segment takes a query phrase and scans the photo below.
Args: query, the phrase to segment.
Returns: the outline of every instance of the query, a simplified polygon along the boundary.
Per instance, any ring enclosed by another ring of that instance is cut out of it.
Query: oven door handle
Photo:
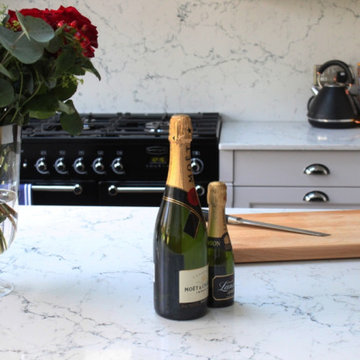
[[[117,194],[124,193],[163,193],[165,189],[165,187],[151,187],[147,186],[143,187],[118,187],[114,185],[110,185],[108,188],[108,194],[112,196],[116,196]]]
[[[31,187],[33,191],[50,192],[72,192],[76,195],[80,195],[81,194],[83,190],[81,185],[77,184],[73,185],[32,185],[32,187]]]

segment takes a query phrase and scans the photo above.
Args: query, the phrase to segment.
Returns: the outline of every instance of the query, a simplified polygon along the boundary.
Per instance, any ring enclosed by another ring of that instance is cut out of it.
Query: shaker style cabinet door
[[[301,208],[332,209],[330,208],[345,209],[360,208],[360,188],[336,188],[316,187],[312,188],[306,187],[243,187],[235,186],[232,190],[234,199],[233,204],[234,207],[255,208]]]
[[[228,187],[227,207],[290,208],[315,208],[319,209],[338,208],[360,208],[360,152],[356,151],[306,150],[302,151],[296,150],[237,150],[233,151],[224,151],[220,153],[220,181],[225,181]]]
[[[249,186],[340,186],[360,186],[360,153],[355,151],[235,151],[234,158],[234,185]]]

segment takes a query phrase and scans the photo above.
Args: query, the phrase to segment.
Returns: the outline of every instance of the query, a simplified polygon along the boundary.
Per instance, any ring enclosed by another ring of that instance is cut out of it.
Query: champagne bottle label
[[[199,225],[206,226],[202,215],[201,208],[199,204],[198,197],[195,188],[192,188],[187,192],[179,188],[174,187],[166,186],[165,192],[163,197],[164,201],[171,202],[188,210],[188,214],[183,231],[190,236],[194,238],[196,237],[199,227]]]
[[[197,269],[187,270],[183,270],[179,271],[179,303],[190,303],[200,301],[208,297],[208,265]]]
[[[211,282],[210,286],[212,299],[216,301],[220,301],[232,299],[234,296],[234,273],[227,273],[226,266],[222,265],[218,265],[209,266],[209,278]],[[225,232],[221,238],[213,237],[208,237],[208,248],[212,248],[216,250],[225,252],[232,251],[232,248],[228,232]]]
[[[209,274],[212,279],[212,292],[211,297],[212,295],[213,299],[218,301],[230,299],[234,297],[234,274],[232,273],[233,274],[221,275]]]
[[[188,192],[176,187],[166,186],[164,197],[164,201],[172,203],[185,209],[186,219],[185,217],[183,232],[193,238],[197,236],[200,225],[205,229],[206,225],[204,221],[195,188],[191,188]],[[191,303],[201,301],[207,298],[208,294],[208,264],[206,266],[194,269],[182,270],[179,271],[179,304]]]

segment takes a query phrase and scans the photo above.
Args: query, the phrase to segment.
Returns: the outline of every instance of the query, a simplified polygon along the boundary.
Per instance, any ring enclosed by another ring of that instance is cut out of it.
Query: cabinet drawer
[[[356,151],[263,151],[259,151],[235,151],[234,158],[234,185],[251,186],[354,186],[360,186],[360,153]],[[329,171],[328,175],[313,174],[307,175],[303,171],[312,164],[319,164],[325,166]]]
[[[240,187],[236,186],[232,188],[234,202],[231,206],[236,207],[267,208],[317,208],[321,209],[332,208],[360,208],[360,188],[330,188],[322,187],[318,188],[296,187]],[[315,193],[315,191],[325,194],[328,199],[326,202],[320,202],[316,201],[312,202],[308,202],[304,201],[305,195]]]

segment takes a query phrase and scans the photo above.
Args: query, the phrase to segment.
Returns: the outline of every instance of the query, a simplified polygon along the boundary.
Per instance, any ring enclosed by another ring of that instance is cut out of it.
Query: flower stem
[[[24,79],[23,74],[20,67],[18,62],[16,61],[15,63],[20,75],[20,88],[18,96],[19,100],[18,99],[18,104],[20,104],[21,96],[22,96],[23,86]],[[15,111],[12,117],[11,122],[11,123],[15,122],[17,116],[21,108],[21,106],[19,105],[15,107]]]
[[[43,81],[40,78],[38,71],[35,68],[34,70],[36,77],[36,79],[38,84],[36,89],[35,90],[24,102],[22,106],[24,106],[26,104],[35,97],[40,90],[42,85],[43,85]]]

